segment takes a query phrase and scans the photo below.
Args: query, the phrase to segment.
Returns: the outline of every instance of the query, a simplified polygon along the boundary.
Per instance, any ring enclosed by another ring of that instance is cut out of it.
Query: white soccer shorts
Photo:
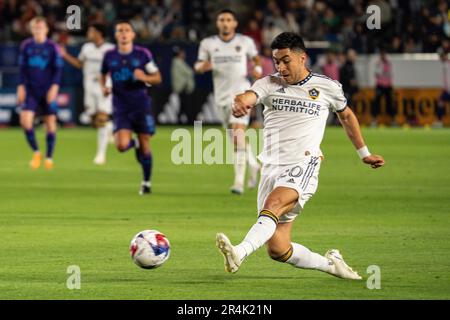
[[[279,222],[284,223],[294,221],[297,216],[304,207],[305,203],[313,196],[317,189],[318,185],[318,177],[320,168],[321,158],[320,156],[307,156],[299,163],[292,165],[264,165],[262,168],[260,181],[258,189],[258,196],[257,200],[258,208],[258,213],[262,210],[266,199],[271,192],[273,190],[277,187],[285,187],[295,189],[299,195],[298,202],[293,210],[281,216]]]
[[[112,94],[106,97],[104,95],[98,84],[94,85],[93,83],[93,88],[87,89],[87,87],[84,91],[84,105],[86,113],[91,116],[98,112],[104,112],[108,114],[112,114]]]

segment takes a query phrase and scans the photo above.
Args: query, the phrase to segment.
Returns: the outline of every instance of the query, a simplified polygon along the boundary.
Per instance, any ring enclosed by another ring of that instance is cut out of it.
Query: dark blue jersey
[[[117,48],[106,52],[103,60],[101,72],[104,74],[110,73],[113,85],[112,91],[114,112],[131,112],[150,108],[150,98],[147,93],[147,87],[145,83],[134,78],[134,69],[140,69],[147,73],[154,73],[158,70],[153,60],[152,55],[148,49],[134,45],[132,51],[127,54],[120,53]]]
[[[57,45],[52,40],[47,40],[43,43],[36,43],[32,37],[23,41],[21,45],[19,60],[20,74],[19,83],[25,85],[27,91],[38,94],[45,94],[52,84],[60,84],[63,65],[63,61]]]

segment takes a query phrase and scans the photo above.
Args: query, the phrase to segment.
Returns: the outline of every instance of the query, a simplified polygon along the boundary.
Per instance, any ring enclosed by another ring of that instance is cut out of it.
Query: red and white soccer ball
[[[144,230],[135,235],[132,240],[130,246],[130,251],[131,257],[135,264],[144,269],[151,269],[159,267],[167,261],[170,255],[170,244],[168,239],[160,232],[156,230]]]

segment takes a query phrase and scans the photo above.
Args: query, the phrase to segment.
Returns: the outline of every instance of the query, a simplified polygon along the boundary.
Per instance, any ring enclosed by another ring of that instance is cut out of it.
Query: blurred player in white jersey
[[[115,47],[114,44],[105,41],[106,31],[105,27],[100,24],[92,24],[88,29],[87,34],[88,42],[83,45],[77,58],[72,56],[63,48],[62,53],[63,58],[69,63],[75,67],[83,70],[84,104],[85,110],[81,116],[83,121],[92,121],[92,125],[98,130],[97,137],[97,150],[94,163],[102,166],[106,161],[106,153],[109,139],[112,135],[112,124],[110,120],[110,116],[112,112],[112,105],[111,96],[105,97],[99,83],[99,79],[102,61],[105,53]]]
[[[216,23],[218,30],[218,35],[208,37],[201,41],[197,61],[194,66],[196,73],[202,73],[213,70],[213,79],[215,102],[225,128],[231,128],[233,132],[235,177],[231,192],[237,194],[243,194],[244,186],[246,160],[249,165],[249,171],[248,188],[256,188],[259,169],[259,165],[252,152],[250,144],[246,144],[245,137],[245,130],[249,123],[249,115],[238,118],[231,113],[234,96],[250,88],[251,84],[248,78],[247,69],[248,59],[252,59],[254,66],[252,77],[259,79],[262,75],[262,67],[254,41],[250,38],[235,32],[238,25],[235,13],[230,10],[226,9],[219,12]]]
[[[232,113],[237,117],[246,116],[257,103],[261,103],[265,106],[264,115],[264,149],[259,157],[263,164],[258,192],[258,218],[241,243],[234,247],[223,233],[217,233],[216,243],[224,258],[226,271],[234,273],[238,270],[244,259],[266,243],[269,255],[274,260],[287,263],[299,268],[319,270],[345,279],[361,279],[361,277],[346,264],[338,250],[332,248],[323,256],[313,252],[300,244],[291,242],[291,228],[294,220],[317,189],[319,170],[323,156],[320,148],[329,112],[336,112],[349,138],[355,147],[362,162],[374,168],[378,168],[385,164],[381,156],[371,154],[364,142],[356,116],[349,108],[340,83],[322,75],[312,73],[305,65],[307,57],[303,39],[297,33],[285,32],[275,38],[271,46],[272,54],[278,73],[263,78],[255,82],[251,89],[236,97]]]

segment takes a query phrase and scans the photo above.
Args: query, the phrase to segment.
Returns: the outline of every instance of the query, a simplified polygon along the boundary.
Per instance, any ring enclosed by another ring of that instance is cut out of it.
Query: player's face
[[[293,51],[287,48],[285,49],[276,49],[272,51],[272,56],[275,66],[277,70],[285,81],[289,84],[293,84],[297,83],[302,80],[301,78],[304,73],[306,60],[306,53],[302,51]]]
[[[116,41],[117,39],[118,44],[127,44],[132,43],[135,37],[135,33],[130,25],[126,23],[121,23],[116,26],[115,35]]]
[[[89,41],[96,41],[99,37],[99,32],[93,27],[89,27],[87,33],[87,37]]]
[[[216,24],[219,31],[219,34],[223,35],[227,35],[232,34],[234,33],[236,29],[238,24],[233,15],[229,13],[221,13],[217,18]]]
[[[33,38],[38,42],[43,42],[47,38],[48,30],[49,32],[47,25],[44,21],[37,21],[33,23],[32,23],[30,27]]]

